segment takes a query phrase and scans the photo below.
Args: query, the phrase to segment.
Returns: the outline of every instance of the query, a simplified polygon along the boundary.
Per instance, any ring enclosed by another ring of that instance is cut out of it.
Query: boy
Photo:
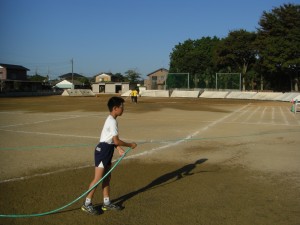
[[[94,178],[90,184],[89,189],[93,186],[110,170],[111,166],[111,162],[114,151],[116,147],[120,155],[124,155],[124,151],[121,146],[129,147],[133,149],[138,145],[134,142],[130,143],[125,142],[119,139],[118,126],[116,118],[122,115],[124,108],[124,99],[120,97],[111,97],[108,102],[107,105],[110,113],[106,120],[102,130],[99,143],[96,147],[94,156],[95,158],[95,174]],[[111,203],[109,198],[110,192],[110,181],[111,175],[109,175],[102,181],[102,190],[104,199],[102,209],[103,211],[112,210],[120,210],[120,207]],[[89,192],[84,203],[81,208],[84,211],[90,214],[95,215],[99,214],[92,204],[92,199],[96,188],[95,188]]]

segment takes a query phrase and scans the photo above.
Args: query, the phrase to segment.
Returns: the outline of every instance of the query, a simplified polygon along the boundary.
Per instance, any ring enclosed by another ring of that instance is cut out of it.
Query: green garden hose
[[[109,171],[93,186],[88,190],[81,195],[79,197],[65,205],[56,209],[47,212],[32,214],[10,214],[4,215],[0,214],[0,218],[21,218],[36,217],[43,216],[55,213],[64,209],[68,207],[76,202],[85,196],[98,185],[110,174],[121,161],[125,156],[131,149],[132,148],[128,148],[122,156],[117,160]]]

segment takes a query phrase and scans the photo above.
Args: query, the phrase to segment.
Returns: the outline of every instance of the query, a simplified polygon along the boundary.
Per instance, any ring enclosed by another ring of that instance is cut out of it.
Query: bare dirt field
[[[35,214],[48,212],[63,206],[77,198],[86,191],[93,176],[93,152],[108,112],[106,105],[109,95],[102,95],[98,97],[64,97],[60,96],[23,98],[0,98],[0,215],[27,215],[20,218],[0,218],[0,225],[22,224],[39,225],[80,225],[84,224],[127,225],[173,225],[177,224],[202,225],[254,225],[300,225],[300,114],[290,113],[291,104],[286,102],[217,99],[171,98],[138,98],[138,104],[133,104],[126,98],[124,114],[118,118],[120,138],[128,141],[132,140],[138,142],[138,147],[130,151],[112,172],[111,199],[125,208],[121,212],[103,212],[98,216],[90,216],[80,210],[83,199],[56,213],[37,217],[26,217]],[[93,203],[101,208],[102,196],[100,189],[96,193]],[[114,160],[120,157],[115,153]]]

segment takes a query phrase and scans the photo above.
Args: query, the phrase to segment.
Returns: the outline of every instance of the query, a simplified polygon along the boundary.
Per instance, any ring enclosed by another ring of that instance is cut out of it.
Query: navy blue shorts
[[[106,168],[106,167],[111,165],[112,163],[112,159],[114,152],[115,146],[114,144],[110,144],[103,142],[101,142],[96,146],[94,156],[95,163],[95,167],[101,167]]]

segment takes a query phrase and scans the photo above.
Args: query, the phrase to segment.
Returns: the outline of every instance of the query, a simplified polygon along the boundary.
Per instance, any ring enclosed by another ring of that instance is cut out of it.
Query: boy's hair
[[[119,97],[111,97],[108,102],[107,105],[110,112],[112,112],[113,108],[116,107],[120,107],[125,101],[123,98]]]

